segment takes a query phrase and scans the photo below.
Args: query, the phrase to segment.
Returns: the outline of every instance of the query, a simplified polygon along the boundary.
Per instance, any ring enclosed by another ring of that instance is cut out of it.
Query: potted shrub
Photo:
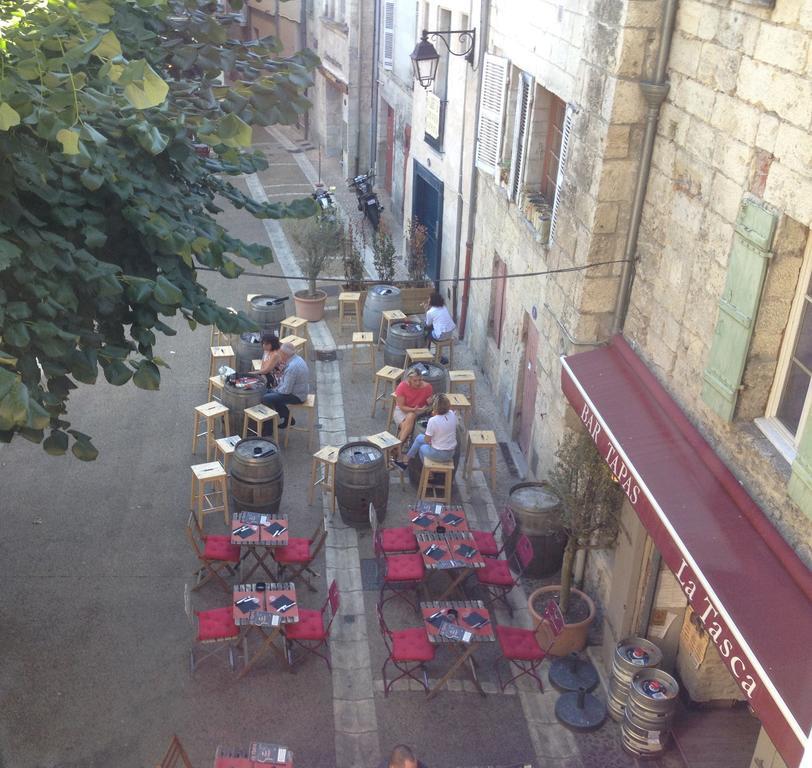
[[[543,587],[534,591],[529,598],[529,611],[538,624],[545,606],[550,599],[556,599],[565,621],[565,627],[550,649],[552,655],[564,655],[585,648],[589,628],[595,616],[595,604],[586,594],[573,587],[573,567],[578,550],[610,547],[614,545],[618,532],[620,511],[624,496],[622,490],[587,432],[581,431],[565,435],[556,452],[556,462],[548,481],[561,499],[560,516],[568,537],[563,559],[560,584]],[[546,648],[552,639],[543,623],[539,629],[539,640]]]
[[[417,217],[413,217],[408,224],[405,242],[405,257],[409,283],[401,286],[403,310],[406,314],[422,314],[425,310],[425,305],[433,290],[433,286],[426,280],[426,273],[427,267],[425,249],[428,233],[427,228],[421,223]]]
[[[390,284],[394,280],[395,274],[395,249],[391,235],[382,221],[377,230],[373,233],[372,244],[374,259],[374,264],[378,279],[385,284]]]
[[[354,239],[354,234],[351,224],[347,230],[342,242],[343,249],[342,256],[345,282],[343,286],[345,291],[362,292],[365,290],[365,275],[363,259],[360,251]]]
[[[341,224],[336,217],[327,213],[320,213],[315,216],[298,222],[292,230],[292,237],[299,246],[301,251],[300,256],[301,266],[308,283],[308,288],[294,293],[294,298],[297,316],[314,322],[323,319],[326,293],[316,288],[316,281],[325,268],[342,253],[342,245],[345,235]]]

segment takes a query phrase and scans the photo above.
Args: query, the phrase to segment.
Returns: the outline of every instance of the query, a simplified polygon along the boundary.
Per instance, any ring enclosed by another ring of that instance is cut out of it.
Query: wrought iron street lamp
[[[442,41],[452,55],[464,57],[473,68],[476,29],[470,30],[456,30],[422,31],[421,39],[417,44],[410,56],[415,77],[424,88],[428,88],[435,79],[439,61],[439,54],[433,44],[428,40],[429,36]],[[467,47],[461,52],[452,51],[449,42],[450,36],[457,36],[459,42]]]

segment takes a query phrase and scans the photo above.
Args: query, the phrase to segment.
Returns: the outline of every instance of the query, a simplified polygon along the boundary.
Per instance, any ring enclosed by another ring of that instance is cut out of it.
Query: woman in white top
[[[407,461],[419,453],[422,459],[428,458],[437,461],[452,461],[457,444],[457,418],[455,413],[451,410],[448,398],[443,394],[435,395],[433,406],[432,416],[428,421],[425,433],[416,436],[406,456]],[[395,462],[402,470],[407,468],[407,462]]]
[[[425,336],[427,340],[427,347],[431,347],[431,340],[442,340],[451,338],[456,326],[448,310],[445,306],[445,300],[438,292],[434,292],[430,297],[427,305]]]

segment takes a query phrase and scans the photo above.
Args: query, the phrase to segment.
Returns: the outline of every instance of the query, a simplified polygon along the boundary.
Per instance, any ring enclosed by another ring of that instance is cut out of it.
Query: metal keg
[[[367,292],[363,312],[363,324],[364,330],[372,332],[377,343],[381,320],[381,313],[386,310],[402,309],[402,296],[399,288],[389,285],[374,285]]]
[[[513,485],[509,492],[508,504],[516,518],[519,531],[528,537],[533,547],[534,559],[525,571],[530,578],[537,578],[554,573],[561,568],[567,535],[561,521],[561,499],[547,483],[527,482]]]
[[[632,678],[628,700],[626,704],[621,733],[623,747],[630,753],[639,757],[651,757],[660,754],[667,746],[676,709],[676,703],[679,687],[673,677],[660,670],[651,668],[638,671]]]
[[[252,297],[248,303],[249,307],[248,315],[259,327],[261,332],[272,332],[278,334],[281,322],[287,316],[285,307],[286,297],[279,297],[268,295],[258,295]]]
[[[283,491],[283,471],[279,448],[273,441],[263,438],[248,438],[237,443],[231,458],[229,469],[231,480],[232,509],[237,512],[244,510],[266,513],[278,513]]]
[[[236,364],[238,373],[249,373],[253,371],[252,364],[253,359],[262,359],[263,351],[261,341],[261,334],[256,332],[248,332],[241,334],[236,347]]]
[[[392,324],[385,340],[384,351],[384,364],[392,366],[402,368],[405,362],[406,349],[421,348],[425,347],[424,324],[420,322],[410,321],[401,321]]]
[[[446,394],[449,390],[449,378],[447,369],[440,365],[433,363],[423,363],[419,362],[410,366],[404,375],[403,380],[407,380],[408,376],[408,372],[414,369],[419,371],[424,381],[430,383],[433,390],[433,394]]]
[[[342,519],[346,524],[356,527],[369,527],[369,503],[373,504],[377,512],[378,520],[382,521],[386,513],[389,491],[389,475],[383,452],[374,444],[364,441],[346,443],[339,451],[335,472],[335,489],[336,499]]]
[[[220,397],[222,405],[228,408],[232,434],[241,434],[244,418],[244,410],[261,403],[267,389],[264,377],[254,374],[234,374],[226,377]]]
[[[659,666],[662,660],[662,653],[658,647],[646,639],[635,637],[629,637],[620,641],[616,648],[613,659],[612,674],[609,683],[608,710],[611,717],[618,722],[622,720],[633,677],[640,670]]]
[[[408,461],[408,473],[410,482],[418,489],[422,470],[422,460],[419,453]],[[464,433],[462,428],[462,424],[458,420],[457,431],[457,442],[453,457],[454,470],[455,474],[459,464],[461,453],[461,447],[464,441]],[[415,437],[420,434],[424,435],[430,415],[424,415],[416,420],[413,435]]]

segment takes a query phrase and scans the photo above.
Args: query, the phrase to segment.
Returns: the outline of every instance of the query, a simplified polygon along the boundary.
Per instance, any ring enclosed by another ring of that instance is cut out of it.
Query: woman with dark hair
[[[427,310],[425,322],[426,326],[425,331],[425,337],[427,341],[427,348],[430,348],[432,340],[444,340],[452,337],[454,331],[456,326],[448,310],[445,305],[445,301],[439,292],[434,292],[430,297],[426,306]]]
[[[269,333],[262,333],[261,342],[263,351],[262,364],[257,373],[266,377],[268,388],[276,386],[278,374],[281,366],[282,361],[280,349],[282,344],[279,339],[275,334]]]

